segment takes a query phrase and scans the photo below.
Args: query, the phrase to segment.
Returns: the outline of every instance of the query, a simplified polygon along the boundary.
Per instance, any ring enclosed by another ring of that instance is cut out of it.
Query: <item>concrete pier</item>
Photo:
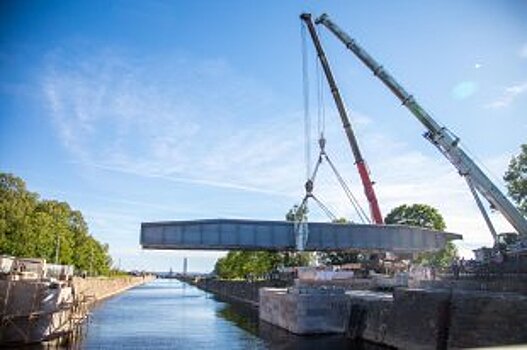
[[[260,318],[264,321],[268,322],[297,334],[346,333],[352,338],[365,340],[402,349],[449,349],[527,344],[527,332],[525,328],[527,321],[527,296],[516,293],[503,293],[476,291],[408,289],[398,289],[393,294],[365,291],[350,291],[346,292],[306,290],[296,288],[286,289],[274,289],[269,288],[260,290]]]
[[[350,305],[349,300],[343,289],[333,289],[293,288],[288,289],[266,288],[260,289],[260,300],[259,315],[260,319],[288,330],[293,333],[302,335],[309,334],[340,333],[345,333],[346,331]]]

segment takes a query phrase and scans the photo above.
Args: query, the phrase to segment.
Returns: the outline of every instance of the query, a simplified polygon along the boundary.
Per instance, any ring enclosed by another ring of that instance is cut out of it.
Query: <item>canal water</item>
[[[296,336],[264,322],[259,322],[257,310],[246,306],[227,303],[219,300],[212,295],[187,284],[174,280],[161,279],[132,289],[103,302],[93,310],[81,343],[76,345],[83,349],[265,349],[351,349],[378,348],[351,342],[342,336],[316,336],[304,337]]]

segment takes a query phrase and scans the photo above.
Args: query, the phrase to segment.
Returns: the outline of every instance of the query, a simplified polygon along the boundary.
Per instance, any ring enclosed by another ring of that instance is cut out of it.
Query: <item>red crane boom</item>
[[[370,213],[373,223],[378,224],[384,224],[382,216],[367,165],[360,151],[356,137],[351,126],[344,104],[332,73],[329,64],[322,47],[311,18],[311,14],[304,13],[300,17],[306,24],[312,39],[324,72],[334,99],[347,137],[352,150],[357,168],[359,173],[366,197],[369,203]]]

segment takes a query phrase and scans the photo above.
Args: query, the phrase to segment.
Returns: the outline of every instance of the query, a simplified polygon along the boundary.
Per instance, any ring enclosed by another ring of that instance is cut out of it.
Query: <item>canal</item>
[[[84,349],[252,349],[353,349],[370,348],[370,346],[352,343],[343,336],[321,336],[299,337],[263,322],[259,322],[257,309],[241,305],[226,303],[210,294],[176,280],[159,280],[137,287],[103,302],[93,310],[81,343],[76,345]]]

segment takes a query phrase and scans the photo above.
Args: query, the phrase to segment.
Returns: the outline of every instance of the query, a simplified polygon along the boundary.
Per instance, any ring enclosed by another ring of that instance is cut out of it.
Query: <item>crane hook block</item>
[[[312,180],[310,179],[306,181],[305,185],[306,193],[308,194],[312,194],[313,188],[314,188],[314,184]]]
[[[323,152],[325,151],[326,139],[322,136],[321,136],[318,141],[319,145],[321,151]]]

